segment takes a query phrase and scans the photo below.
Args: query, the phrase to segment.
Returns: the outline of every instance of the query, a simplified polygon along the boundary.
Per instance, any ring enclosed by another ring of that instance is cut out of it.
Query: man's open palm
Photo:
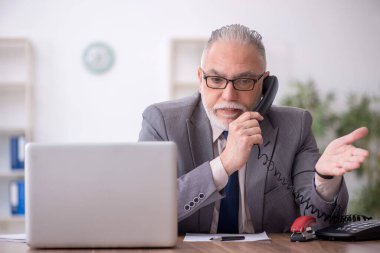
[[[334,140],[329,144],[322,155],[318,161],[316,165],[316,169],[318,172],[320,174],[328,176],[340,176],[349,171],[355,170],[360,167],[361,163],[363,163],[370,153],[366,149],[357,148],[351,144],[364,137],[368,134],[368,129],[365,127],[361,127],[350,133]]]

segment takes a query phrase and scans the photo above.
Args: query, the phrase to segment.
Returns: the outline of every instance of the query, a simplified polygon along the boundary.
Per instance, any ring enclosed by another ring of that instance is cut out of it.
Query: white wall
[[[211,31],[225,24],[241,23],[259,31],[263,36],[268,55],[268,69],[280,79],[279,97],[287,92],[287,82],[296,79],[303,81],[314,79],[321,91],[332,90],[342,93],[341,106],[345,106],[344,96],[348,91],[361,92],[380,92],[380,2],[376,0],[339,0],[335,1],[323,0],[304,1],[300,0],[283,1],[267,0],[260,1],[238,0],[210,1],[200,0],[182,1],[168,0],[164,1],[90,0],[86,1],[70,0],[63,1],[55,0],[0,0],[0,37],[28,37],[35,48],[35,124],[34,135],[36,141],[132,141],[137,140],[141,122],[141,114],[144,108],[152,103],[169,99],[169,42],[171,38],[190,37],[208,37]],[[93,41],[104,41],[112,46],[116,55],[115,67],[108,73],[98,76],[90,74],[84,69],[81,59],[84,48]]]

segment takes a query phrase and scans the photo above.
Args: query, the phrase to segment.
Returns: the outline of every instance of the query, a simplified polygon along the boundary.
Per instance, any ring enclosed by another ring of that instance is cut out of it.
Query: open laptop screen
[[[28,144],[26,151],[26,231],[28,244],[34,247],[74,248],[85,247],[167,247],[175,245],[177,238],[176,172],[176,145],[171,142],[141,142],[139,143],[93,144]]]

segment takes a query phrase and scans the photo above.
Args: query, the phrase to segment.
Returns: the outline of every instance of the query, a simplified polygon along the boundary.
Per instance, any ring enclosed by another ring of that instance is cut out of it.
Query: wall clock
[[[114,55],[113,51],[110,46],[105,43],[101,42],[96,42],[87,46],[84,51],[82,56],[84,65],[85,65],[86,69],[92,73],[97,74],[101,74],[106,72],[110,70],[112,67],[114,63]]]

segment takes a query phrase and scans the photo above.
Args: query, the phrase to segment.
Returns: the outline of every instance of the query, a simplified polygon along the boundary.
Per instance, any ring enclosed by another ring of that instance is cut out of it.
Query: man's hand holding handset
[[[243,167],[246,162],[248,161],[252,148],[255,144],[263,144],[263,139],[261,133],[262,132],[260,127],[259,122],[264,119],[258,112],[247,111],[242,114],[235,120],[229,124],[229,130],[227,142],[226,147],[220,156],[223,165],[228,175],[230,175],[237,170]]]

